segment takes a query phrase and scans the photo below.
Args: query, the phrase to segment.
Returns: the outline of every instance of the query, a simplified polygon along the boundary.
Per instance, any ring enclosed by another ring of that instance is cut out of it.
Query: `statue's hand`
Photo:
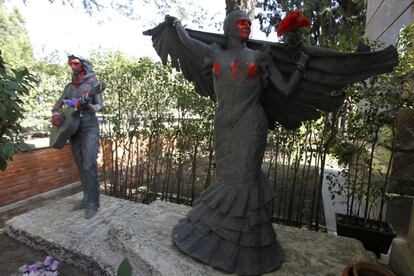
[[[59,112],[54,112],[51,118],[51,120],[52,124],[58,127],[60,127],[62,125],[65,118],[63,114]]]
[[[90,100],[88,96],[84,95],[79,99],[79,111],[80,109],[84,109],[88,110],[90,105]]]
[[[306,68],[307,63],[310,57],[310,56],[305,53],[302,51],[300,51],[300,55],[299,59],[297,63],[297,69],[302,72],[304,72]]]
[[[166,25],[175,26],[176,23],[181,21],[178,20],[178,18],[168,15],[165,16],[165,22],[168,24]]]

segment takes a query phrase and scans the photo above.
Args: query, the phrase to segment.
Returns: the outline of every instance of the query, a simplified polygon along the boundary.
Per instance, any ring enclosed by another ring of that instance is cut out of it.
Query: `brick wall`
[[[66,145],[63,149],[59,150],[48,148],[36,149],[30,152],[14,156],[13,161],[9,163],[5,171],[0,171],[0,207],[58,188],[74,182],[79,181],[79,174],[70,149],[70,145]]]

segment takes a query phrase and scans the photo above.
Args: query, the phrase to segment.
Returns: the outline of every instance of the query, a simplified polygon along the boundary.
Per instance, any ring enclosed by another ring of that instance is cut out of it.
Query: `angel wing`
[[[196,92],[203,96],[208,96],[214,100],[215,98],[213,83],[213,77],[211,73],[211,67],[207,69],[204,65],[204,57],[187,49],[182,43],[179,38],[174,26],[167,25],[164,21],[154,28],[144,32],[144,35],[148,35],[152,36],[153,46],[160,57],[164,66],[167,62],[169,56],[173,67],[181,71],[186,79],[194,83]],[[208,44],[211,44],[217,40],[213,39],[199,39]],[[187,30],[190,34],[193,37],[191,30]]]
[[[339,93],[346,85],[366,79],[372,76],[391,71],[398,63],[398,54],[394,46],[390,46],[383,50],[374,52],[363,53],[359,52],[355,53],[341,52],[321,47],[305,46],[302,50],[310,56],[310,58],[305,73],[296,90],[288,98],[279,93],[275,93],[276,89],[271,83],[265,88],[261,99],[268,118],[269,125],[274,126],[276,121],[288,129],[294,129],[300,126],[303,121],[316,119],[320,117],[320,111],[330,112],[340,107],[344,101],[344,97],[343,93]],[[287,53],[286,47],[282,44],[271,43],[270,53],[277,66],[282,73],[288,76],[294,71],[296,67],[294,62]],[[253,41],[253,43],[261,43],[259,42]]]
[[[357,53],[341,52],[320,47],[306,46],[302,50],[310,56],[305,73],[296,90],[288,98],[279,92],[271,82],[264,90],[261,98],[261,102],[266,112],[270,129],[274,128],[277,122],[288,129],[294,129],[300,126],[303,121],[316,119],[320,117],[320,111],[330,112],[338,108],[343,104],[344,95],[332,92],[342,90],[346,85],[363,80],[371,76],[391,71],[398,63],[398,55],[396,49],[392,46],[380,51],[365,53]],[[196,92],[203,96],[208,96],[215,100],[214,92],[212,70],[211,66],[204,62],[204,57],[190,51],[182,44],[174,27],[163,23],[143,33],[152,36],[153,45],[164,65],[170,56],[173,67],[181,71],[186,79],[194,83]],[[269,48],[269,56],[274,62],[279,70],[286,76],[290,76],[296,68],[296,61],[289,56],[285,45],[280,43],[273,43],[257,40],[248,40],[247,48],[259,50],[266,44]],[[190,36],[207,44],[217,43],[225,49],[227,38],[223,35],[196,31],[187,29]]]

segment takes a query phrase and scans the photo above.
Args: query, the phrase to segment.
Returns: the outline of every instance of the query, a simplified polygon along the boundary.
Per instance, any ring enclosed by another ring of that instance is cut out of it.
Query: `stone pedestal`
[[[390,264],[394,270],[398,275],[405,276],[410,276],[414,275],[414,203],[411,212],[410,226],[409,227],[408,235],[406,240],[400,239],[394,239],[391,250]]]
[[[72,206],[80,200],[81,195],[77,194],[16,217],[6,222],[6,231],[12,237],[33,247],[43,249],[49,254],[63,261],[72,263],[83,270],[88,271],[95,275],[115,275],[117,267],[126,256],[133,267],[133,275],[167,275],[171,276],[222,275],[229,275],[196,261],[177,250],[170,238],[172,228],[188,211],[190,207],[158,201],[150,205],[139,204],[102,195],[101,202],[101,208],[97,215],[88,221],[84,219],[82,211],[71,211]],[[274,225],[282,246],[286,253],[286,258],[280,269],[267,275],[301,275],[341,275],[343,269],[349,264],[362,260],[375,262],[375,256],[371,253],[366,251],[358,240],[279,225]]]

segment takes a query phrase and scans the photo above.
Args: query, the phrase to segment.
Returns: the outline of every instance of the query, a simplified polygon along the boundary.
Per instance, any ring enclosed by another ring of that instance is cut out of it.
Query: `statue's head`
[[[82,70],[83,72],[83,66],[80,59],[77,57],[72,55],[68,57],[68,64],[71,68],[73,72],[73,74],[78,75]]]
[[[69,55],[68,58],[68,64],[71,68],[73,72],[73,74],[78,75],[80,72],[89,73],[93,71],[91,62],[88,60],[84,58],[79,57],[74,55]]]
[[[246,40],[249,38],[251,30],[251,22],[249,16],[244,12],[240,10],[236,10],[231,12],[226,16],[224,23],[224,33],[226,36],[237,37]]]

